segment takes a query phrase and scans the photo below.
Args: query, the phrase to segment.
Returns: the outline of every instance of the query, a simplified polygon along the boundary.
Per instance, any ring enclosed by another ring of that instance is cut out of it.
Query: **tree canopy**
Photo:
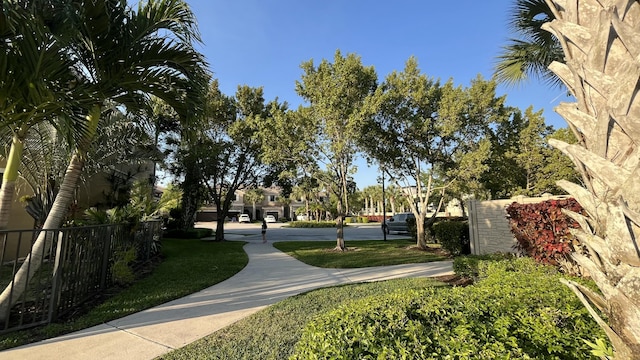
[[[349,211],[348,195],[350,178],[356,170],[353,164],[358,151],[357,140],[362,126],[361,111],[365,98],[376,90],[377,76],[373,66],[363,66],[360,58],[354,54],[349,54],[344,58],[339,50],[335,54],[333,63],[323,59],[316,67],[312,59],[300,65],[304,72],[300,80],[296,82],[296,92],[309,104],[307,114],[317,128],[314,147],[319,151],[316,161],[324,164],[327,171],[323,179],[328,188],[337,198],[337,209],[338,230],[336,248],[345,250],[343,234],[343,218]]]

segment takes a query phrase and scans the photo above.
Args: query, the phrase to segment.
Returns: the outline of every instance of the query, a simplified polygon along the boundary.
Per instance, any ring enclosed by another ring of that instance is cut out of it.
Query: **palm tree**
[[[510,39],[508,45],[504,46],[495,66],[495,75],[498,82],[513,85],[520,83],[533,76],[537,77],[554,86],[561,86],[562,84],[558,77],[547,67],[554,61],[559,61],[563,59],[562,49],[556,37],[550,33],[541,29],[542,24],[554,19],[554,14],[544,0],[516,0],[510,11],[509,25],[513,32],[519,35],[519,38]]]
[[[283,208],[283,214],[285,214],[285,210],[286,208],[290,209],[288,211],[289,215],[292,219],[293,221],[293,212],[291,207],[292,201],[291,197],[290,196],[286,196],[283,194],[284,195],[279,195],[277,198],[278,203],[280,203]]]
[[[79,60],[72,73],[91,86],[91,105],[88,109],[83,127],[74,144],[75,149],[58,192],[43,227],[51,230],[60,226],[74,196],[74,192],[91,146],[99,131],[100,120],[104,109],[111,103],[116,103],[132,112],[146,109],[150,94],[163,100],[184,117],[193,116],[193,104],[187,100],[200,100],[207,83],[204,58],[193,48],[192,41],[199,41],[194,17],[187,4],[179,0],[153,0],[140,4],[134,13],[124,0],[91,0],[75,4],[76,10],[68,20],[77,28],[75,41],[69,43],[63,50],[70,58]],[[11,306],[24,290],[28,280],[40,266],[46,241],[46,232],[42,232],[35,242],[30,255],[17,272],[14,279],[0,295],[0,317],[5,317]]]
[[[403,202],[405,198],[402,193],[401,189],[393,184],[391,184],[385,191],[388,200],[391,207],[392,216],[396,214],[396,206]],[[402,210],[404,212],[404,206]]]
[[[369,215],[373,215],[373,204],[371,198],[372,191],[372,187],[370,186],[366,186],[361,192],[361,196],[363,200],[365,213]]]
[[[638,240],[640,233],[640,166],[638,160],[640,156],[640,88],[639,84],[640,74],[640,1],[599,0],[595,1],[580,0],[571,2],[549,1],[555,19],[542,27],[556,35],[562,46],[567,63],[553,62],[550,67],[567,86],[576,99],[576,103],[562,103],[555,110],[567,120],[578,141],[576,145],[550,139],[550,144],[559,149],[571,158],[581,171],[585,187],[566,181],[557,183],[578,200],[588,215],[570,214],[582,227],[574,233],[581,242],[572,256],[582,269],[588,272],[601,291],[595,292],[578,283],[566,281],[567,285],[574,291],[607,334],[619,359],[640,359],[640,244]],[[594,307],[606,315],[608,323],[603,320]]]
[[[79,114],[74,109],[74,98],[68,94],[82,94],[82,87],[70,70],[77,60],[68,57],[65,48],[70,30],[60,22],[51,19],[52,14],[41,11],[46,8],[42,1],[33,0],[19,3],[3,1],[0,13],[0,32],[3,55],[0,59],[0,124],[0,139],[10,138],[10,149],[6,157],[6,166],[0,190],[0,229],[5,229],[9,221],[9,213],[15,194],[15,188],[26,139],[30,131],[37,123],[48,122],[60,131],[65,132],[76,126],[83,126],[77,120]],[[48,24],[57,24],[55,33]],[[55,13],[64,17],[65,12],[61,10]]]
[[[253,204],[252,205],[252,219],[256,221],[256,204],[263,201],[265,198],[265,194],[264,189],[258,188],[251,188],[244,194],[244,198],[245,202]]]

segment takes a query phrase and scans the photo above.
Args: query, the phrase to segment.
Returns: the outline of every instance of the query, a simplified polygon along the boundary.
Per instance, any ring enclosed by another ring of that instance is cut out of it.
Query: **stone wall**
[[[555,196],[546,194],[541,197],[532,198],[520,196],[509,199],[482,201],[472,200],[467,202],[467,208],[469,215],[469,226],[471,253],[475,255],[486,254],[498,252],[517,252],[514,248],[516,241],[511,233],[507,217],[506,208],[514,202],[524,204],[540,202],[553,199],[565,199],[569,196]]]

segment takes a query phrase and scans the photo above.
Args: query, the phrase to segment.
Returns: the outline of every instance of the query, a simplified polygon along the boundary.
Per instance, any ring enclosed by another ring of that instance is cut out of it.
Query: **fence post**
[[[114,230],[122,225],[116,225],[113,227],[110,226],[106,227],[106,234],[103,247],[102,258],[102,263],[100,275],[100,289],[103,290],[105,289],[107,285],[108,269],[110,253],[111,246],[113,237],[116,236],[113,234],[119,232]]]
[[[63,230],[58,230],[53,233],[52,239],[57,238],[55,261],[52,276],[52,289],[48,315],[48,324],[55,320],[57,316],[60,297],[60,279],[62,272],[61,268],[64,260],[63,251],[65,239],[64,232]]]
[[[469,200],[467,206],[468,216],[469,222],[469,226],[470,246],[471,254],[476,255],[480,254],[479,244],[478,223],[478,207],[477,209],[478,201],[476,200]]]

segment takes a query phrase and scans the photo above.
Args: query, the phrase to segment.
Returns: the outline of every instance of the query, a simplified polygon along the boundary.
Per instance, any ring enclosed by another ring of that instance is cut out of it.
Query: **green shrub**
[[[425,243],[437,243],[437,238],[436,240],[435,234],[433,230],[433,224],[438,220],[435,218],[426,218],[424,221],[424,239]],[[413,242],[417,242],[417,233],[416,218],[411,217],[406,220],[408,233],[409,233]]]
[[[114,256],[114,262],[111,269],[112,274],[114,282],[121,285],[128,285],[134,282],[135,278],[135,275],[130,265],[136,258],[136,251],[135,247],[130,247],[125,250],[115,251]]]
[[[514,254],[502,253],[493,253],[495,254],[473,255],[461,256],[454,258],[453,263],[453,269],[456,275],[468,278],[477,279],[479,276],[479,262],[498,261],[512,258]]]
[[[606,336],[572,292],[559,282],[559,275],[552,269],[537,266],[529,259],[515,259],[508,261],[490,262],[483,272],[486,277],[476,285],[449,289],[435,288],[398,292],[382,296],[366,298],[346,304],[334,311],[323,314],[307,325],[291,359],[428,359],[437,358],[468,359],[526,358],[531,359],[591,359],[590,348],[582,339],[593,340]]]
[[[289,227],[296,228],[329,228],[336,227],[336,226],[335,222],[331,221],[322,221],[318,222],[314,221],[294,221],[289,223]]]
[[[438,243],[440,243],[445,250],[449,251],[452,255],[457,256],[463,254],[469,254],[470,250],[469,246],[470,242],[469,237],[469,225],[468,221],[441,221],[433,224],[433,229],[435,237]]]

